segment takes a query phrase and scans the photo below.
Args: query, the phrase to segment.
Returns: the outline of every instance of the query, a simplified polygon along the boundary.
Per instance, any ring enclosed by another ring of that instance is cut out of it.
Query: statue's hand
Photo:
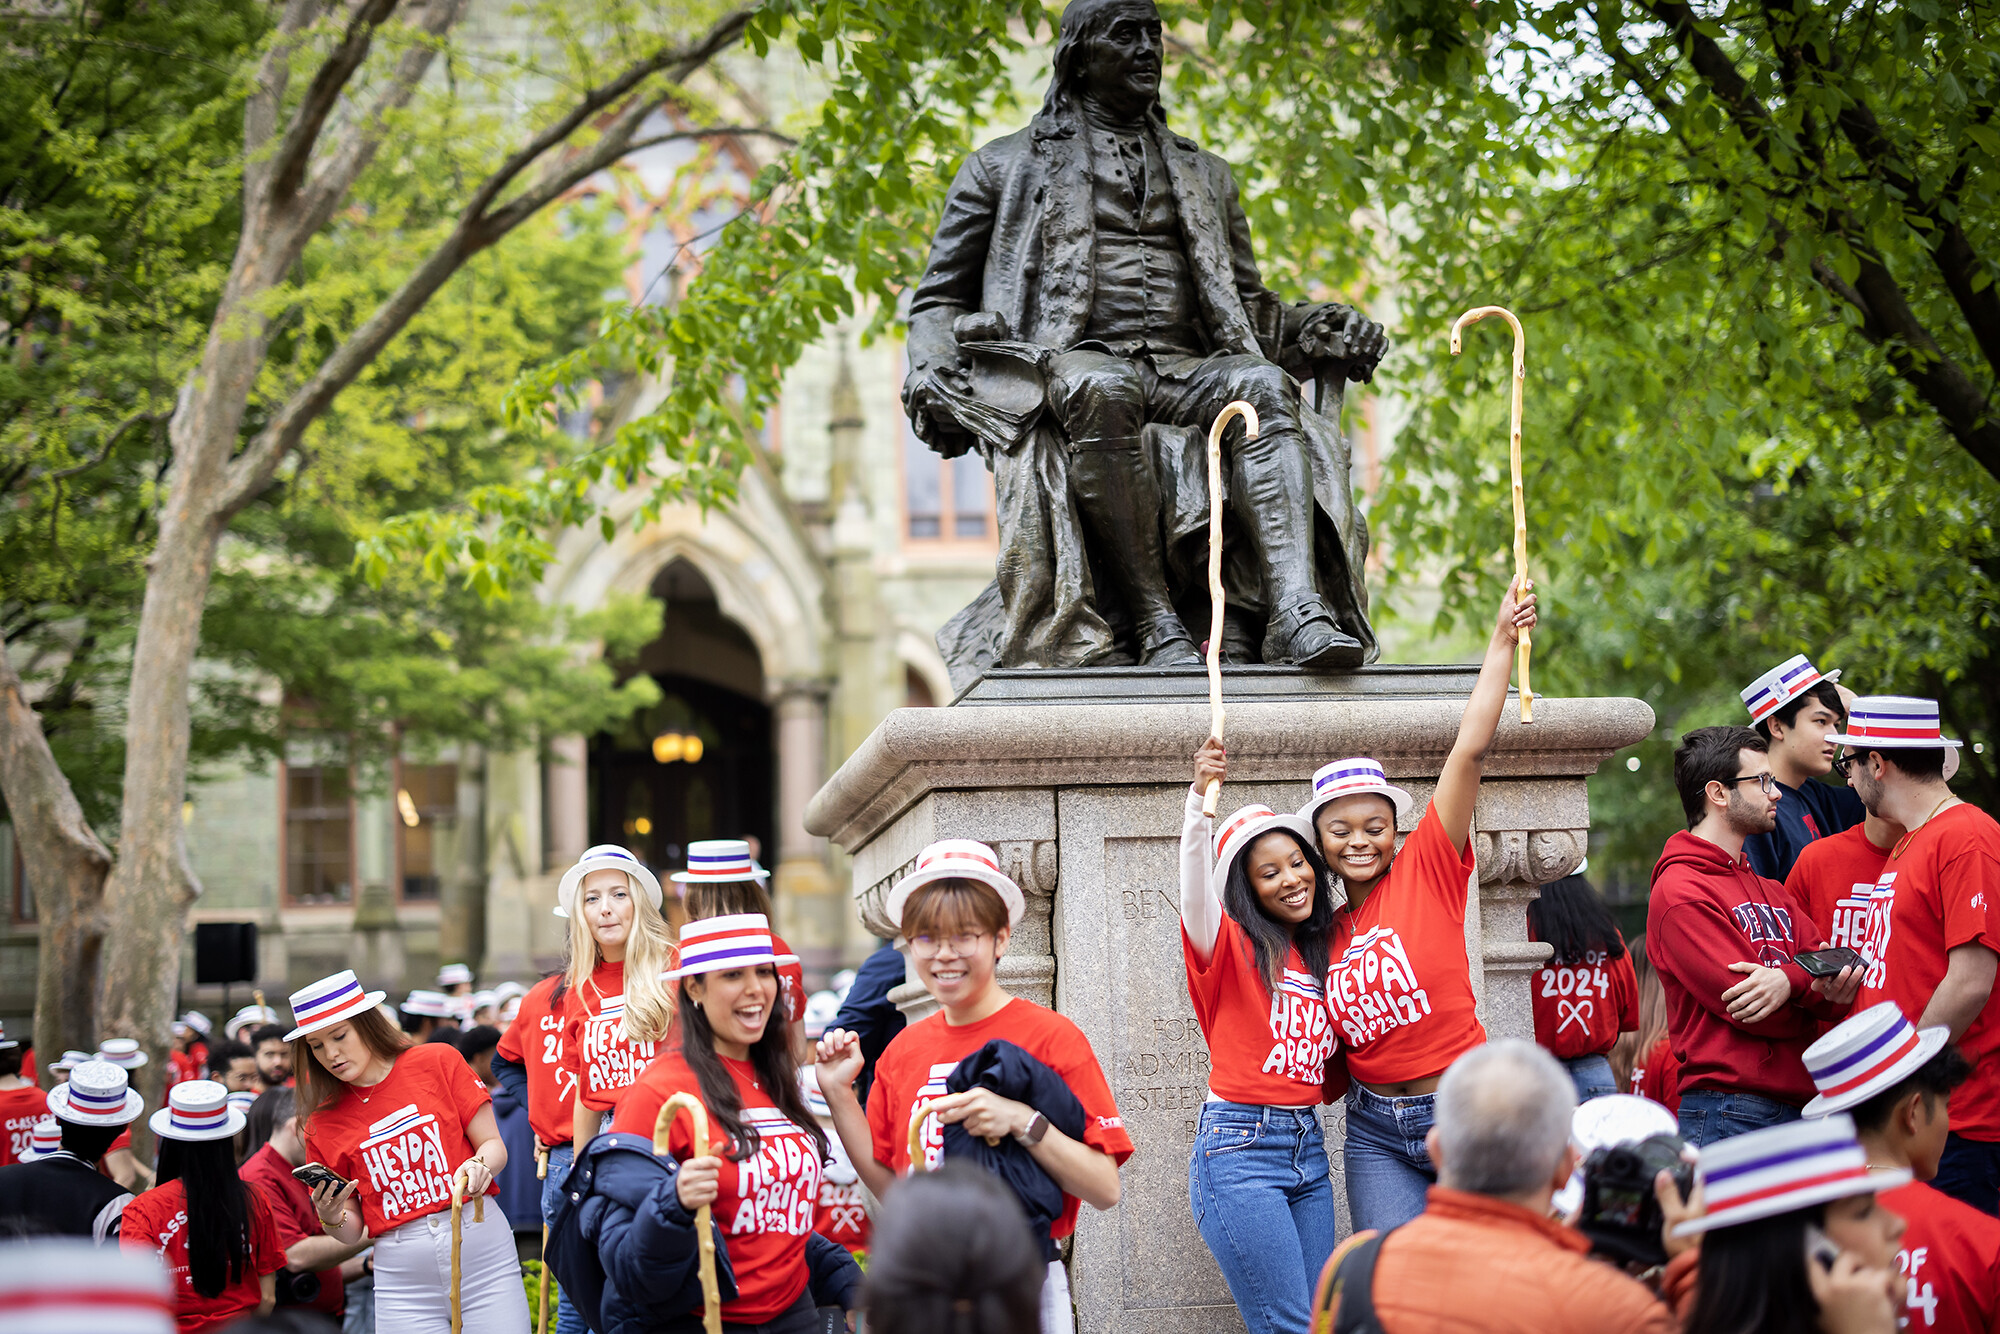
[[[1299,334],[1299,349],[1308,360],[1342,362],[1346,378],[1360,382],[1369,380],[1388,348],[1388,339],[1383,327],[1350,307],[1330,303],[1318,307],[1307,318]]]
[[[941,382],[962,394],[970,394],[970,381],[964,369],[948,362],[920,369],[907,380],[904,391],[904,405],[913,422],[927,419],[932,422],[949,425],[955,423],[955,417],[937,390]],[[929,438],[920,430],[920,438]]]

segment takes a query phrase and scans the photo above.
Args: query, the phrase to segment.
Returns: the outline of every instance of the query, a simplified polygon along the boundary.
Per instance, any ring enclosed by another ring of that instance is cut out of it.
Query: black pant
[[[2000,1143],[1967,1139],[1955,1133],[1950,1133],[1932,1185],[1940,1191],[1988,1215],[2000,1214]]]
[[[808,1285],[792,1305],[769,1321],[753,1324],[725,1321],[722,1327],[725,1334],[819,1334],[820,1320]],[[663,1326],[662,1334],[702,1334],[704,1327],[700,1314],[696,1314]]]

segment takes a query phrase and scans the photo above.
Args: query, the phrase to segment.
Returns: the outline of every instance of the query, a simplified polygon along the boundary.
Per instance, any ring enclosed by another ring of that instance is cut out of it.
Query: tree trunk
[[[23,864],[34,893],[39,924],[37,995],[34,1040],[42,1071],[66,1049],[94,1049],[97,1037],[96,990],[102,930],[101,903],[112,858],[85,819],[68,781],[57,764],[4,645],[0,643],[0,783],[21,849]]]

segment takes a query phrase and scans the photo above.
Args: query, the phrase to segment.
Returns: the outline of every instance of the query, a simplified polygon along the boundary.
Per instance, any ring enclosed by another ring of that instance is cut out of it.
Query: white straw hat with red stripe
[[[914,869],[891,889],[885,904],[886,916],[900,928],[905,905],[914,890],[943,880],[960,879],[982,884],[994,890],[1006,906],[1010,927],[1018,922],[1024,910],[1024,898],[1017,884],[1001,870],[998,858],[987,844],[967,839],[946,839],[929,844],[918,855]]]
[[[1963,742],[1941,736],[1938,704],[1932,699],[1892,696],[1864,696],[1856,699],[1850,710],[1845,731],[1831,734],[1829,739],[1835,743],[1859,749],[1929,748],[1959,748]]]
[[[1741,691],[1740,696],[1754,723],[1762,722],[1774,713],[1826,678],[1804,654],[1793,657],[1766,672]]]
[[[664,978],[673,979],[719,971],[798,962],[797,955],[776,955],[767,916],[759,913],[725,915],[691,921],[681,928],[679,943],[679,966],[662,974]]]
[[[188,1142],[198,1142],[230,1138],[243,1129],[247,1119],[243,1110],[231,1104],[229,1092],[223,1084],[210,1080],[191,1080],[176,1084],[168,1091],[168,1105],[149,1117],[149,1125],[156,1136]]]
[[[352,970],[344,970],[291,994],[290,1003],[296,1027],[285,1036],[288,1042],[352,1019],[380,1004],[386,995],[381,991],[366,992]]]
[[[724,839],[693,841],[687,845],[687,868],[669,877],[676,883],[689,883],[761,880],[768,878],[768,872],[754,861],[747,840]]]
[[[139,1042],[134,1039],[106,1039],[100,1043],[95,1059],[106,1061],[130,1071],[140,1068],[148,1063],[148,1057],[140,1048]]]
[[[1677,1225],[1675,1235],[1684,1236],[1780,1215],[1836,1199],[1889,1190],[1908,1183],[1913,1175],[1905,1169],[1871,1171],[1849,1115],[1837,1114],[1779,1125],[1719,1141],[1702,1148],[1696,1171],[1705,1195],[1705,1214]]]
[[[454,998],[433,989],[417,989],[411,991],[398,1007],[401,1012],[412,1016],[445,1019],[455,1019],[458,1012]]]
[[[47,1068],[53,1073],[65,1075],[79,1065],[94,1058],[92,1053],[74,1050],[65,1050],[59,1059],[50,1062]]]
[[[21,1161],[34,1161],[51,1156],[61,1150],[60,1124],[51,1116],[45,1115],[32,1126],[29,1147],[21,1154]]]
[[[38,1237],[0,1246],[0,1329],[9,1334],[173,1334],[176,1328],[171,1280],[156,1250],[96,1246],[88,1238]]]
[[[237,1040],[245,1027],[253,1028],[280,1022],[275,1009],[254,1003],[242,1008],[225,1023],[225,1037],[230,1040]]]
[[[144,1108],[143,1096],[130,1088],[126,1070],[109,1062],[92,1059],[77,1064],[70,1072],[68,1081],[51,1090],[48,1096],[48,1109],[55,1117],[75,1124],[95,1126],[123,1126],[138,1118]]]
[[[1933,1057],[1949,1042],[1950,1029],[1942,1026],[1918,1030],[1893,1001],[1883,1001],[1843,1021],[1816,1040],[1803,1052],[1803,1061],[1819,1092],[1803,1109],[1803,1116],[1817,1117],[1851,1108],[1905,1080]]]
[[[1310,825],[1319,809],[1331,802],[1350,796],[1368,794],[1385,796],[1393,805],[1399,826],[1405,823],[1415,801],[1408,791],[1389,782],[1381,765],[1370,757],[1351,757],[1322,766],[1314,775],[1312,797],[1297,814]]]
[[[20,1045],[18,1040],[6,1038],[4,1034],[4,1024],[0,1024],[0,1050],[14,1048]]]
[[[1247,804],[1219,822],[1215,837],[1216,858],[1213,877],[1219,891],[1241,853],[1264,834],[1278,830],[1289,831],[1308,848],[1315,848],[1315,836],[1308,817],[1276,812],[1263,804]],[[1331,887],[1340,903],[1340,888],[1337,884]]]
[[[475,980],[472,969],[465,963],[457,962],[443,965],[439,970],[437,977],[437,987],[444,988],[461,984],[470,984]]]
[[[654,908],[659,909],[663,902],[663,890],[655,873],[627,849],[616,845],[596,845],[586,850],[578,862],[565,872],[558,885],[558,903],[555,915],[566,918],[572,914],[581,882],[591,872],[603,869],[622,870],[644,887]]]

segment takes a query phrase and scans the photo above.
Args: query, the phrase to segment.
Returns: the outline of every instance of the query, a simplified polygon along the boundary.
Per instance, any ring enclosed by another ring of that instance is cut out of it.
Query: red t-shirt
[[[31,1084],[23,1088],[0,1091],[0,1165],[18,1163],[30,1145],[33,1127],[47,1113],[47,1097],[45,1092]]]
[[[796,962],[779,965],[777,971],[780,984],[780,996],[783,1018],[788,1023],[802,1021],[805,1010],[806,994],[802,963]],[[773,932],[772,937],[773,952],[780,956],[797,954],[783,939]]]
[[[399,1053],[387,1078],[369,1089],[349,1085],[336,1101],[312,1115],[304,1128],[307,1149],[312,1159],[360,1185],[357,1197],[369,1234],[378,1237],[398,1225],[450,1208],[452,1175],[475,1152],[467,1134],[472,1121],[490,1102],[489,1092],[450,1044],[428,1043]]]
[[[915,1105],[944,1095],[946,1079],[959,1061],[997,1038],[1016,1044],[1064,1080],[1085,1111],[1084,1142],[1123,1164],[1134,1148],[1088,1039],[1070,1019],[1025,1000],[1013,997],[998,1012],[975,1024],[951,1026],[941,1011],[907,1027],[890,1042],[878,1061],[867,1107],[875,1159],[900,1176],[909,1168],[908,1128]],[[934,1118],[926,1121],[923,1140],[926,1170],[935,1169],[943,1159],[943,1130]],[[1066,1194],[1063,1212],[1050,1229],[1056,1240],[1072,1233],[1081,1201]]]
[[[1947,968],[1947,950],[1973,942],[2000,953],[2000,824],[1974,806],[1963,803],[1941,812],[1904,840],[1901,855],[1886,860],[1871,897],[1864,953],[1870,961],[1854,1013],[1886,999],[1894,1000],[1912,1022],[1919,1022]],[[1973,1074],[1950,1098],[1950,1129],[1961,1136],[1987,1142],[2000,1141],[2000,1060],[1990,1059],[2000,1048],[2000,987],[1996,987],[1957,1045],[1973,1066]]]
[[[661,1044],[653,1041],[632,1041],[626,1037],[623,1019],[623,962],[600,962],[585,987],[571,989],[564,998],[564,1025],[559,1057],[575,1082],[576,1092],[586,1107],[600,1111],[612,1110],[621,1095],[656,1056]]]
[[[1315,1106],[1321,1102],[1327,1062],[1336,1044],[1324,990],[1308,972],[1296,946],[1288,948],[1280,986],[1271,992],[1257,966],[1248,934],[1225,913],[1221,918],[1214,950],[1205,966],[1200,961],[1193,942],[1183,930],[1184,957],[1190,995],[1212,1058],[1208,1086],[1216,1096],[1236,1103],[1293,1107]]]
[[[1906,1331],[1947,1331],[1952,1334],[2000,1334],[2000,1221],[1948,1196],[1925,1183],[1915,1182],[1881,1194],[1878,1202],[1907,1221],[1897,1263],[1907,1283]]]
[[[1636,975],[1629,951],[1608,961],[1603,950],[1590,950],[1581,964],[1541,967],[1531,980],[1535,1040],[1559,1059],[1568,1060],[1610,1052],[1621,1032],[1638,1029],[1638,1000]]]
[[[1328,998],[1339,1039],[1346,1045],[1350,1077],[1363,1083],[1398,1083],[1438,1074],[1463,1052],[1487,1041],[1477,1016],[1464,937],[1468,893],[1474,860],[1469,837],[1464,851],[1454,850],[1433,808],[1428,809],[1358,913],[1337,913],[1330,948]]]
[[[573,1116],[576,1075],[564,1065],[564,1019],[551,1009],[551,996],[563,977],[559,974],[544,979],[525,993],[514,1021],[503,1035],[497,1049],[500,1056],[524,1067],[531,1129],[544,1146],[553,1147],[570,1144],[573,1139]]]
[[[872,1222],[867,1213],[864,1189],[841,1141],[831,1129],[827,1129],[831,1159],[824,1171],[815,1208],[814,1231],[856,1254],[866,1254],[872,1231]]]
[[[247,1192],[251,1207],[250,1254],[237,1281],[212,1298],[200,1295],[193,1287],[188,1258],[186,1198],[183,1182],[175,1180],[137,1195],[125,1206],[120,1223],[120,1246],[124,1249],[152,1251],[161,1256],[174,1286],[178,1330],[188,1334],[224,1328],[247,1313],[254,1313],[261,1303],[261,1277],[284,1267],[284,1255],[271,1205],[260,1190],[253,1187]]]
[[[1862,952],[1865,942],[1867,913],[1874,884],[1879,877],[1889,851],[1875,846],[1866,836],[1864,825],[1857,825],[1839,833],[1813,841],[1800,854],[1785,884],[1819,928],[1827,947],[1844,947]]]
[[[721,1154],[722,1146],[711,1138],[710,1150],[723,1158],[712,1215],[718,1236],[725,1238],[739,1296],[723,1305],[722,1318],[731,1323],[756,1324],[771,1320],[795,1303],[807,1283],[806,1239],[812,1232],[823,1165],[811,1135],[780,1112],[757,1083],[753,1065],[724,1057],[741,1102],[744,1124],[758,1132],[761,1144],[755,1157],[739,1163]],[[700,1095],[700,1085],[678,1049],[671,1049],[647,1067],[621,1102],[612,1129],[651,1141],[660,1109],[676,1092]],[[677,1115],[669,1135],[669,1152],[679,1161],[693,1156],[692,1122]]]
[[[1632,1093],[1652,1099],[1677,1112],[1679,1104],[1679,1082],[1680,1062],[1673,1052],[1671,1038],[1661,1037],[1650,1052],[1643,1054],[1632,1070]]]
[[[245,1160],[239,1168],[240,1179],[261,1191],[272,1208],[280,1249],[286,1251],[303,1239],[324,1235],[307,1187],[291,1175],[291,1165],[267,1143]],[[320,1284],[320,1295],[309,1307],[338,1318],[344,1311],[344,1281],[338,1265],[316,1271]]]

